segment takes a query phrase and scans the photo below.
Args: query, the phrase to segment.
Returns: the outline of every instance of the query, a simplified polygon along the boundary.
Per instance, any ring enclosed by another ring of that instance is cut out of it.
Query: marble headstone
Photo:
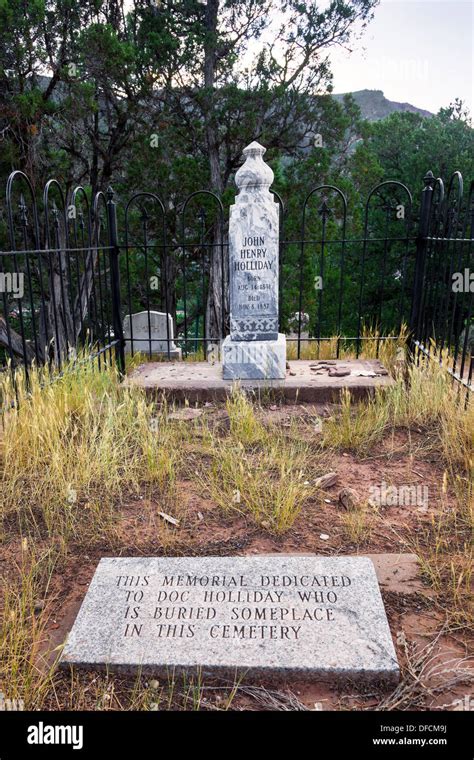
[[[169,332],[169,351],[171,359],[181,359],[181,349],[175,345],[174,340],[173,320],[170,314],[154,311],[145,311],[125,316],[123,323],[123,329],[125,341],[125,351],[131,353],[133,336],[133,351],[137,352],[168,355],[168,330]]]
[[[265,148],[254,141],[244,149],[245,162],[236,173],[236,184],[239,190],[235,203],[230,210],[229,233],[230,321],[230,334],[223,342],[223,370],[225,379],[284,379],[286,372],[286,338],[278,332],[279,234],[279,207],[269,189],[274,177],[272,170],[263,160]]]
[[[395,683],[399,676],[399,668],[373,564],[369,558],[340,556],[334,557],[272,555],[255,557],[106,558],[100,561],[61,655],[62,665],[115,668],[132,671],[142,669],[158,674],[200,669],[202,673],[234,677],[236,673],[257,676],[300,676],[333,681],[351,679]]]

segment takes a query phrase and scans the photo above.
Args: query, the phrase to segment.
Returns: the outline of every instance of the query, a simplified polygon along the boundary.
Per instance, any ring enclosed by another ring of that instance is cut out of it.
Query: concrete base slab
[[[339,401],[341,390],[348,388],[355,399],[371,396],[377,387],[390,387],[394,382],[379,360],[354,360],[323,362],[300,360],[290,361],[284,380],[239,380],[239,385],[244,389],[290,402],[315,403]],[[171,400],[198,403],[208,401],[225,400],[236,381],[224,379],[222,363],[211,364],[207,362],[150,362],[137,367],[124,381],[124,385],[140,387],[153,396],[164,395]]]

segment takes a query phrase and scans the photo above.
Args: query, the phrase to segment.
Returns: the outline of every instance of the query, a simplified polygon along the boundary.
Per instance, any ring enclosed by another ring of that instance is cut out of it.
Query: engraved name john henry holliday
[[[275,258],[273,254],[269,256],[265,244],[265,236],[249,236],[243,238],[243,242],[239,254],[240,258],[234,260],[234,271],[251,271],[272,270]]]

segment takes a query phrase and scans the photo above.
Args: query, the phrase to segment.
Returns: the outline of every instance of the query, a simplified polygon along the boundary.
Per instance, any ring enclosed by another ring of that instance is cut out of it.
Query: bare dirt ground
[[[395,430],[364,457],[345,450],[327,452],[326,470],[337,472],[337,482],[308,500],[291,528],[283,535],[274,535],[250,517],[234,511],[225,512],[203,493],[192,474],[199,457],[199,436],[192,437],[176,487],[174,513],[181,520],[178,527],[167,524],[157,513],[169,508],[154,496],[153,489],[147,488],[140,495],[123,495],[113,534],[106,532],[88,546],[71,541],[38,607],[47,610],[47,624],[36,662],[40,669],[52,662],[72,625],[100,557],[106,556],[217,555],[279,554],[368,555],[374,560],[392,634],[403,673],[401,686],[392,694],[382,690],[361,691],[356,683],[334,686],[313,682],[267,684],[244,681],[231,700],[231,709],[465,709],[472,693],[473,662],[472,633],[451,619],[452,601],[442,587],[428,582],[423,563],[418,562],[417,555],[433,543],[433,518],[449,509],[451,495],[443,492],[443,463],[423,431]],[[134,679],[96,673],[57,673],[54,688],[45,700],[46,709],[119,709],[131,705],[130,696],[136,686]],[[427,486],[429,495],[427,504],[382,506],[365,512],[363,518],[351,518],[339,499],[341,488],[352,488],[362,503],[367,503],[373,488],[381,483]],[[333,413],[331,406],[275,405],[259,410],[261,418],[284,428],[299,418],[302,436],[314,436],[312,421],[316,416],[327,417]],[[159,704],[188,709],[196,706],[178,685],[166,704],[169,685],[143,679],[140,685],[144,695],[141,705],[156,710],[154,694],[160,692]],[[14,527],[0,545],[0,572],[16,583],[22,560],[21,539]],[[200,709],[221,709],[227,706],[232,685],[203,679],[198,698]],[[229,422],[225,406],[217,403],[194,410],[177,410],[177,424],[193,424],[196,417],[207,417],[211,425],[225,430]],[[456,563],[457,547],[453,542],[452,561]],[[309,479],[321,474],[317,473],[304,473]]]

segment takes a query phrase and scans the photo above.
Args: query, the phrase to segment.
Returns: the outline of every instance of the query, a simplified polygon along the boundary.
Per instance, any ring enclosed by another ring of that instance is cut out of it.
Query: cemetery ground
[[[472,531],[472,483],[474,407],[464,405],[446,372],[435,363],[417,367],[397,363],[393,349],[381,356],[395,383],[356,405],[346,393],[336,405],[276,404],[270,394],[246,395],[237,386],[227,402],[178,407],[121,385],[113,367],[99,372],[84,361],[46,385],[38,372],[32,372],[29,395],[19,374],[19,407],[6,412],[0,432],[0,575],[2,584],[0,623],[0,681],[5,697],[24,700],[25,709],[70,710],[168,710],[244,710],[350,710],[465,709],[473,684]],[[56,660],[101,556],[219,556],[298,553],[317,555],[369,555],[374,560],[402,674],[399,685],[390,691],[373,684],[364,690],[358,683],[322,684],[316,681],[268,682],[238,676],[231,682],[199,675],[159,677],[59,669]],[[4,374],[2,395],[5,408],[15,399],[9,375]]]

